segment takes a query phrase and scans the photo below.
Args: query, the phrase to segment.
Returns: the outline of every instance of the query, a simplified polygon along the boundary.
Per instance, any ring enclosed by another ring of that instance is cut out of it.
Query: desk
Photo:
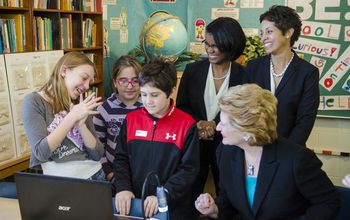
[[[18,200],[16,199],[12,199],[4,198],[0,197],[0,219],[3,220],[21,220],[21,218]],[[143,219],[141,218],[133,217],[123,216],[114,216],[113,220],[126,220]]]
[[[0,197],[0,219],[9,220],[21,220],[21,218],[18,200],[17,199],[13,199],[3,198]]]
[[[22,171],[28,168],[29,166],[29,161],[30,155],[31,154],[27,153],[16,158],[5,161],[0,163],[0,179],[3,179],[14,174],[14,173],[18,171]]]

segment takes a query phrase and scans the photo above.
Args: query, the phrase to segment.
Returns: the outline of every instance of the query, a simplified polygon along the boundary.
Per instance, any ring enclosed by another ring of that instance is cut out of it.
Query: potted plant
[[[246,37],[246,46],[244,50],[242,55],[235,61],[239,63],[245,66],[249,60],[262,56],[266,54],[265,50],[259,36],[255,35],[251,36]]]

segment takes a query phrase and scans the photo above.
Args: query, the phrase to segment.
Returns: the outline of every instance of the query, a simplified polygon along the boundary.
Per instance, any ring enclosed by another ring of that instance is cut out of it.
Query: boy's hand
[[[106,177],[107,180],[110,181],[112,180],[114,176],[114,172],[111,172],[107,174]]]
[[[147,217],[151,217],[158,212],[158,201],[156,196],[149,196],[145,198],[144,204],[145,216]]]
[[[118,212],[119,210],[120,215],[129,215],[130,210],[131,206],[131,199],[135,197],[133,193],[130,191],[122,191],[118,193],[117,193],[115,197],[115,205]]]

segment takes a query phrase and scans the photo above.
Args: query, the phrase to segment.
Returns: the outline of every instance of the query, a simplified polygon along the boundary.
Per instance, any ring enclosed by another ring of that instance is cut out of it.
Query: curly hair
[[[248,144],[252,146],[262,146],[274,142],[277,137],[277,99],[271,92],[262,88],[255,84],[243,84],[245,85],[240,85],[229,88],[228,92],[219,99],[220,110],[228,115],[231,125],[235,126],[242,132],[246,132],[252,135],[248,142]]]
[[[278,5],[274,5],[269,8],[269,10],[260,15],[260,24],[263,20],[267,20],[271,22],[274,22],[275,26],[281,31],[283,35],[290,29],[293,28],[294,32],[291,37],[290,46],[293,46],[294,44],[298,39],[301,33],[302,22],[301,21],[300,17],[295,10],[289,7],[285,6]]]

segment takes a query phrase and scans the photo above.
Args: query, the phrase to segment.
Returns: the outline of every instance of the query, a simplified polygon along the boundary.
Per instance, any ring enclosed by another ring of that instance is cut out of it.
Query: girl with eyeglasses
[[[127,113],[143,106],[140,97],[140,90],[138,76],[141,69],[141,66],[137,60],[130,56],[122,56],[113,64],[112,78],[114,86],[116,90],[102,105],[97,108],[97,110],[100,114],[96,115],[93,120],[98,137],[105,147],[105,151],[104,155],[101,159],[102,167],[106,175],[106,180],[111,181],[114,179],[114,174],[112,169],[116,145],[116,139],[119,134],[120,129]]]

